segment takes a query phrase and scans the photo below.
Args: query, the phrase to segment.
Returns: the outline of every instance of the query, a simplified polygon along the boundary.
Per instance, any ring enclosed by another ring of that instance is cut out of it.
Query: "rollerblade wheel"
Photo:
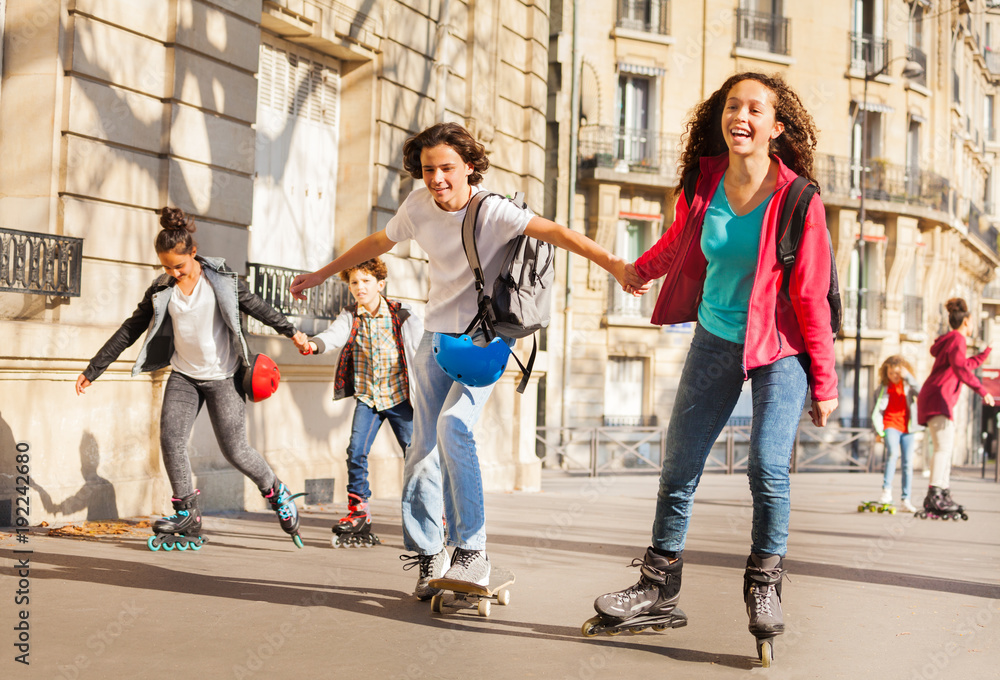
[[[297,548],[301,549],[302,547],[303,549],[303,543],[299,534],[294,534],[292,538],[293,541]]]
[[[966,513],[962,513],[961,515],[961,519],[966,522],[969,518],[967,514]]]
[[[658,632],[662,632],[666,630],[669,626],[665,624],[656,624],[651,627],[653,631]]]
[[[438,614],[442,614],[442,604],[443,598],[442,594],[439,593],[434,595],[431,599],[431,609],[433,613]]]
[[[605,631],[607,635],[611,636],[615,636],[619,635],[622,631],[621,629],[609,629]]]
[[[773,648],[771,640],[761,640],[757,642],[758,656],[764,668],[769,668],[773,659]]]
[[[331,539],[331,546],[334,548],[338,548],[342,546],[341,540],[339,535],[334,534]]]
[[[161,548],[161,543],[158,536],[154,535],[148,539],[147,544],[148,548],[152,551],[157,551]]]
[[[635,635],[642,633],[645,628],[640,626],[633,626],[628,629],[628,630],[630,634]]]
[[[602,624],[602,620],[598,615],[585,621],[581,628],[582,635],[586,637],[593,637],[597,635],[597,628]]]

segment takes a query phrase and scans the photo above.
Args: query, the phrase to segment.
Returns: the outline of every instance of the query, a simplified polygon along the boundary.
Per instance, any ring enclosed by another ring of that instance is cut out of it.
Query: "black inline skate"
[[[299,524],[298,511],[294,499],[306,495],[305,493],[291,494],[288,489],[281,481],[276,479],[271,489],[261,493],[277,514],[282,529],[291,536],[293,541],[298,548],[302,548],[303,544],[298,532]]]
[[[935,486],[930,486],[923,503],[923,510],[916,513],[917,517],[922,518],[938,519],[969,520],[962,506],[956,504],[951,497],[950,490]]]
[[[686,626],[688,621],[685,613],[676,606],[679,599],[683,561],[679,554],[674,560],[654,552],[652,548],[648,548],[644,559],[636,558],[630,566],[640,567],[641,575],[638,583],[623,591],[605,594],[596,599],[594,605],[598,615],[586,621],[581,628],[582,635],[589,637],[603,632],[609,635],[617,635],[624,630],[636,634],[648,628],[658,631]]]
[[[368,505],[368,501],[354,494],[349,494],[348,514],[339,520],[339,523],[332,528],[333,534],[331,545],[336,548],[341,547],[372,547],[381,543],[380,538],[371,532],[371,516]]]
[[[180,499],[176,498],[171,499],[175,513],[155,521],[153,525],[154,535],[148,539],[147,544],[148,548],[153,551],[163,550],[170,551],[176,549],[183,551],[188,549],[199,550],[206,540],[201,534],[202,520],[198,507],[197,500],[200,491],[196,490],[191,494]]]
[[[784,571],[782,567],[782,558],[778,555],[767,555],[751,554],[748,558],[744,578],[743,594],[749,619],[748,630],[756,637],[757,653],[763,667],[769,667],[774,657],[773,638],[784,633],[783,613],[781,607],[781,588]]]

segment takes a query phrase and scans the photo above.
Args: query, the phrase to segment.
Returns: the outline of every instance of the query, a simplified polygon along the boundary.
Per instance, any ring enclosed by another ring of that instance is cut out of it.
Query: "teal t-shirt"
[[[705,216],[701,238],[701,247],[708,263],[702,298],[698,312],[698,323],[711,333],[728,341],[741,344],[745,343],[748,306],[755,275],[764,212],[771,197],[765,200],[751,212],[743,216],[734,215],[725,193],[723,178],[713,196]]]

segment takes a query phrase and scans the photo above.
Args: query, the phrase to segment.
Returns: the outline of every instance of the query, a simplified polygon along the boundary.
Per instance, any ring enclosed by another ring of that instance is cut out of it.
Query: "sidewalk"
[[[687,548],[681,606],[691,619],[688,627],[667,632],[585,638],[578,632],[598,594],[632,585],[639,574],[626,566],[648,545],[656,491],[655,475],[610,476],[593,479],[546,472],[542,493],[487,495],[490,559],[518,574],[509,607],[494,606],[489,620],[464,611],[440,616],[410,596],[417,574],[402,570],[398,502],[373,502],[376,530],[386,544],[372,549],[331,549],[330,526],[344,512],[342,507],[312,508],[303,514],[304,549],[298,551],[270,515],[246,514],[206,517],[207,545],[199,552],[151,553],[144,544],[149,530],[88,540],[51,537],[36,527],[29,536],[29,605],[14,604],[19,585],[13,550],[26,547],[0,532],[0,677],[7,678],[423,678],[742,678],[756,674],[778,679],[877,678],[881,680],[996,678],[1000,669],[1000,485],[969,478],[954,479],[953,494],[970,514],[969,522],[947,522],[856,512],[857,502],[876,498],[881,477],[873,474],[794,474],[787,580],[784,588],[787,634],[777,640],[773,668],[759,669],[741,598],[742,572],[748,549],[751,513],[745,476],[706,475],[698,492]],[[15,663],[19,609],[29,611],[30,667]]]

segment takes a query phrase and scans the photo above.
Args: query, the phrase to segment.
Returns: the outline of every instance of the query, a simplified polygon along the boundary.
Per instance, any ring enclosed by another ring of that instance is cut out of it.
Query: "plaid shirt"
[[[377,411],[384,411],[408,399],[408,387],[404,364],[394,335],[393,320],[387,305],[381,298],[379,307],[374,316],[360,304],[357,309],[358,331],[355,337],[355,349],[353,358],[355,378],[355,397]]]

